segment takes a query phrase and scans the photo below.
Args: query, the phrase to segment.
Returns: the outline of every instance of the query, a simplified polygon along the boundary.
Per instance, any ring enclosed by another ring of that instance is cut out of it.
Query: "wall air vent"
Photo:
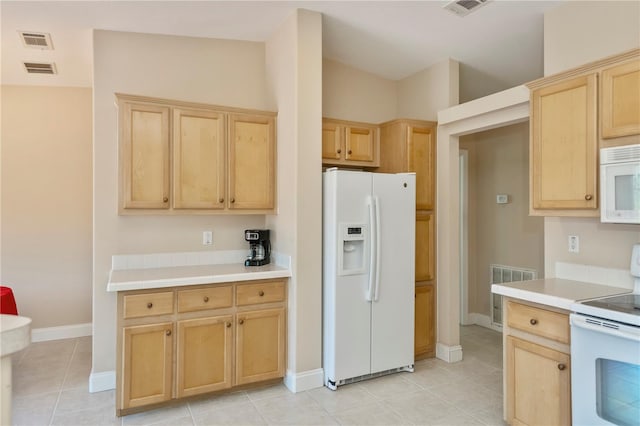
[[[44,63],[24,62],[24,65],[27,72],[33,74],[56,74],[57,72],[56,68],[55,63]]]
[[[35,32],[19,31],[19,33],[25,47],[36,48],[44,50],[52,50],[53,48],[51,39],[50,34],[46,33]]]
[[[474,11],[475,11],[485,4],[491,0],[454,0],[444,6],[444,9],[448,10],[453,13],[460,17],[465,16]]]

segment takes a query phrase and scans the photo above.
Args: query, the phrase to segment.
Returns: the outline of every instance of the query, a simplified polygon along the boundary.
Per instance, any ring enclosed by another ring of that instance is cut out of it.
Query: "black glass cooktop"
[[[640,294],[627,294],[623,295],[615,296],[582,302],[582,304],[631,314],[640,316]]]

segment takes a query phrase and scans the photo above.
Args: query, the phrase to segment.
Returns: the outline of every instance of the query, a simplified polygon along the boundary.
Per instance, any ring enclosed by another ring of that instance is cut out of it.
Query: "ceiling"
[[[92,29],[164,34],[255,41],[266,41],[297,7],[323,13],[323,56],[392,80],[399,80],[448,58],[460,61],[461,102],[511,87],[543,76],[543,15],[545,11],[558,5],[562,1],[510,1],[492,0],[465,17],[460,17],[442,8],[449,1],[140,1],[4,1],[0,2],[2,44],[2,84],[21,85],[92,86]],[[24,47],[18,34],[19,30],[51,33],[54,50],[42,50]],[[24,61],[56,63],[58,75],[27,75],[23,65]]]

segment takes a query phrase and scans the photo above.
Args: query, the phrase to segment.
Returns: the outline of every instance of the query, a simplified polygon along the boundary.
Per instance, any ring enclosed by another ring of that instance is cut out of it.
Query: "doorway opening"
[[[529,132],[528,121],[503,127],[466,135],[459,138],[460,246],[460,325],[474,324],[497,330],[501,330],[500,301],[491,294],[491,284],[530,279],[543,270],[544,258],[544,221],[542,217],[529,216]]]

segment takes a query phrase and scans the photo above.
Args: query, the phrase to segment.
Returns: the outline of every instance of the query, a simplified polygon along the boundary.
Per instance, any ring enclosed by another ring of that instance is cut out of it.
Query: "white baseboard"
[[[295,393],[321,387],[324,385],[323,379],[324,375],[323,368],[306,371],[299,373],[295,373],[288,370],[284,379],[284,383],[290,391]]]
[[[458,345],[451,346],[445,345],[441,343],[436,343],[436,357],[446,362],[451,363],[462,361],[463,355],[462,346]]]
[[[476,313],[470,313],[469,316],[472,324],[478,325],[495,331],[502,332],[502,326],[492,323],[491,318],[487,315]]]
[[[39,342],[72,338],[83,337],[92,335],[92,323],[87,323],[83,324],[78,324],[54,327],[31,329],[31,342]]]
[[[115,389],[116,385],[116,375],[115,371],[110,371],[95,373],[92,371],[89,378],[89,392],[92,393],[110,390]]]

